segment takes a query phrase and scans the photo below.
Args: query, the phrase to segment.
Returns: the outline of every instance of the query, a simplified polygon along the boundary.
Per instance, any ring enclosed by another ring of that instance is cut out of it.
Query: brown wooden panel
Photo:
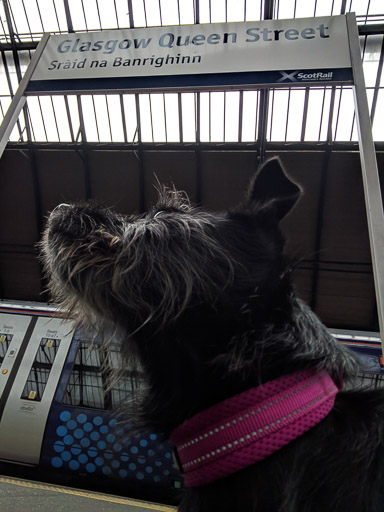
[[[0,272],[3,295],[3,298],[19,300],[42,301],[43,299],[41,294],[42,286],[40,279],[40,268],[34,254],[10,253],[2,253],[0,250]]]
[[[279,151],[266,156],[279,155],[289,174],[304,190],[304,194],[297,206],[281,225],[288,240],[287,251],[295,260],[303,260],[293,275],[295,285],[300,296],[307,302],[311,302],[314,270],[313,264],[317,225],[323,226],[320,245],[318,287],[316,313],[330,326],[344,328],[374,329],[375,315],[375,297],[370,264],[370,256],[359,154],[348,152],[333,152],[329,165],[323,216],[318,219],[322,172],[325,155],[324,151]],[[161,146],[155,150],[142,151],[142,167],[133,151],[88,149],[86,153],[92,197],[97,202],[114,208],[122,213],[132,213],[140,209],[140,168],[143,169],[144,198],[147,208],[156,201],[155,174],[161,182],[187,192],[195,203],[197,167],[200,166],[203,208],[219,211],[235,206],[242,198],[250,179],[257,167],[256,153],[252,151],[215,151],[201,148],[199,163],[194,150],[166,150]],[[24,300],[41,300],[40,267],[34,255],[34,245],[39,237],[36,227],[38,223],[34,189],[33,172],[28,153],[7,149],[0,163],[0,202],[2,209],[2,218],[0,222],[0,278],[4,298]],[[79,201],[85,199],[85,167],[79,153],[73,149],[53,150],[35,150],[38,185],[43,215],[61,202]],[[378,162],[382,181],[384,185],[384,153],[378,153]]]
[[[311,269],[304,269],[298,268],[293,272],[292,276],[295,289],[298,295],[304,302],[309,303],[311,301],[313,273]]]
[[[89,151],[89,163],[91,171],[91,184],[92,198],[95,202],[112,208],[124,214],[133,213],[139,211],[140,207],[139,176],[139,164],[135,154],[131,151]]]
[[[335,261],[360,262],[371,262],[364,195],[362,181],[359,153],[335,153],[331,157],[326,190],[325,203],[325,211],[323,229],[321,259]]]
[[[324,323],[329,326],[337,328],[362,329],[369,329],[368,327],[372,321],[374,314],[375,302],[372,276],[368,274],[352,273],[347,274],[335,272],[320,272],[317,300],[317,306],[316,311]]]
[[[209,152],[202,152],[201,157],[202,189],[202,203],[204,207],[210,210],[217,211],[224,210],[235,207],[242,199],[246,190],[250,180],[257,168],[256,152],[247,152],[211,151]]]
[[[150,208],[157,200],[157,195],[156,188],[157,180],[162,184],[170,187],[174,186],[178,190],[186,192],[193,203],[196,201],[196,156],[194,151],[145,151],[143,155],[144,161],[144,175],[145,205],[146,209]]]
[[[79,153],[75,151],[41,150],[36,151],[36,163],[38,170],[41,194],[41,199],[42,213],[45,214],[61,203],[69,203],[83,201],[86,195],[84,166]]]
[[[36,208],[32,171],[28,155],[17,151],[6,151],[0,161],[0,200],[1,210],[0,233],[0,244],[8,244],[31,245],[37,241],[39,236],[37,227]]]

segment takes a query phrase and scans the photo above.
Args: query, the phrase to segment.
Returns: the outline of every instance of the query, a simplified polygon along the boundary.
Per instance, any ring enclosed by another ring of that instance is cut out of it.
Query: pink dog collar
[[[318,424],[332,410],[338,389],[329,375],[324,371],[320,373],[310,369],[297,372],[274,380],[244,392],[199,413],[175,429],[171,435],[171,440],[175,444],[179,460],[185,475],[185,486],[190,487],[201,486],[234,473],[267,457]]]

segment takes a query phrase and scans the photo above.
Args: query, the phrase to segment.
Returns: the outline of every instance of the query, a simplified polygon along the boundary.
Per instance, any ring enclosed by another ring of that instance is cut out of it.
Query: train
[[[75,329],[71,320],[63,320],[53,305],[0,300],[0,471],[7,472],[13,467],[13,474],[22,468],[54,478],[61,483],[78,479],[82,482],[93,483],[98,489],[108,484],[108,491],[171,503],[177,502],[183,487],[183,478],[173,460],[173,448],[170,442],[163,440],[161,433],[147,431],[134,435],[130,435],[130,426],[121,413],[121,405],[134,395],[138,379],[128,368],[113,385],[108,377],[119,365],[119,348],[113,341],[106,345]],[[361,377],[364,385],[379,387],[384,379],[384,366],[379,333],[333,330],[333,336],[357,352],[363,361],[365,370]]]
[[[93,489],[109,483],[108,490],[140,497],[150,497],[162,501],[171,502],[176,499],[183,484],[183,478],[173,462],[172,445],[161,438],[161,433],[147,432],[130,436],[130,426],[121,414],[121,404],[132,396],[137,381],[128,369],[113,385],[107,375],[119,365],[119,349],[113,341],[107,346],[73,328],[73,321],[60,318],[55,307],[43,304],[0,301],[0,460],[8,473],[11,464],[25,467],[39,469],[39,475],[57,476],[56,482],[67,482],[67,477],[94,483]]]

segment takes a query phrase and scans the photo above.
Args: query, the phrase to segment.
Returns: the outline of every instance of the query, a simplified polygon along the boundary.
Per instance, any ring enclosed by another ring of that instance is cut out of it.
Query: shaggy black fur
[[[179,510],[183,512],[378,512],[384,510],[383,484],[384,396],[380,391],[353,391],[353,380],[358,371],[358,363],[354,355],[337,342],[308,307],[296,297],[291,282],[289,263],[284,255],[284,241],[279,226],[281,219],[293,208],[301,193],[300,188],[287,177],[278,159],[271,159],[255,175],[243,202],[237,209],[218,216],[194,209],[181,193],[164,189],[155,208],[145,216],[125,218],[107,210],[82,206],[59,206],[50,215],[42,243],[43,258],[55,299],[78,320],[79,325],[114,334],[120,341],[126,359],[136,354],[148,385],[137,416],[138,425],[168,434],[178,425],[201,410],[252,387],[303,368],[326,369],[336,381],[342,380],[352,390],[339,393],[333,410],[318,426],[265,460],[224,479],[197,489],[187,489]]]

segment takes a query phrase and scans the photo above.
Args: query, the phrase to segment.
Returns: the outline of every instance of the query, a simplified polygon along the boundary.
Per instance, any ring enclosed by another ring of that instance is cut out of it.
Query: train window
[[[360,379],[360,386],[363,388],[377,389],[378,388],[384,388],[384,375],[376,372],[375,373],[371,372],[365,372],[359,375]]]
[[[0,368],[3,362],[3,361],[13,337],[13,335],[11,334],[0,333]]]
[[[41,401],[55,358],[60,344],[61,339],[56,339],[42,338],[41,340],[34,360],[20,399],[37,401]]]
[[[108,410],[115,409],[127,400],[132,398],[139,386],[140,378],[140,372],[128,369],[120,374],[118,379],[114,378],[117,370],[121,367],[120,362],[120,353],[117,345],[104,346],[80,341],[72,371],[67,384],[63,399],[63,404],[68,405]]]

